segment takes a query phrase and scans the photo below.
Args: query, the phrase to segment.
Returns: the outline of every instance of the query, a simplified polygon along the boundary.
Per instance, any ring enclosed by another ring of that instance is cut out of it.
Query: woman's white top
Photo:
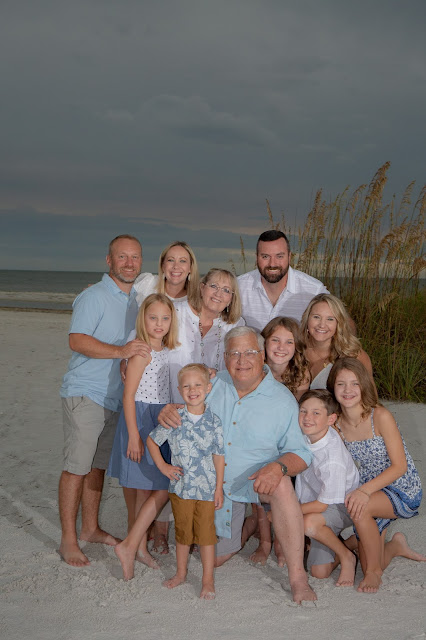
[[[329,374],[334,363],[328,363],[327,366],[320,370],[320,371],[315,377],[312,381],[310,385],[310,389],[327,389],[327,382]]]
[[[136,279],[133,286],[136,291],[136,300],[139,308],[147,296],[153,293],[157,293],[157,288],[159,276],[151,273],[145,272],[147,273],[141,273]],[[172,298],[171,296],[167,296],[174,302],[179,302],[187,300],[187,295],[179,298]]]
[[[224,352],[224,337],[232,328],[245,325],[245,321],[242,317],[235,323],[228,324],[221,318],[214,319],[212,326],[203,339],[203,350],[201,346],[201,336],[199,328],[199,316],[193,312],[187,301],[178,301],[175,305],[178,321],[178,339],[181,345],[169,352],[171,392],[172,402],[179,403],[183,402],[178,390],[177,373],[184,365],[191,363],[202,363],[209,367],[219,370],[225,369]]]

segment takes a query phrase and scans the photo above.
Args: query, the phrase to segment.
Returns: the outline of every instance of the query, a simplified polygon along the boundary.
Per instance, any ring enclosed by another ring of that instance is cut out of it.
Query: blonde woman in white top
[[[175,241],[167,246],[162,252],[159,258],[158,275],[146,272],[139,275],[134,284],[137,293],[136,297],[139,307],[145,298],[152,293],[165,293],[173,302],[186,300],[188,296],[191,298],[195,296],[198,289],[199,279],[199,275],[197,263],[194,253],[187,243],[182,241]]]

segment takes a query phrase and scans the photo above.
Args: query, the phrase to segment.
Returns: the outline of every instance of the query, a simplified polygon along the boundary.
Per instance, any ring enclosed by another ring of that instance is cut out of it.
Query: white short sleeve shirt
[[[350,454],[336,430],[330,427],[327,434],[317,442],[312,444],[306,439],[310,450],[313,455],[313,459],[309,467],[304,471],[296,476],[296,494],[301,504],[317,500],[325,504],[344,504],[345,496],[359,486],[359,473]]]
[[[244,274],[238,277],[238,281],[242,304],[242,315],[247,325],[261,331],[271,319],[280,316],[284,316],[293,318],[300,322],[303,313],[312,298],[320,293],[329,293],[324,284],[318,280],[302,272],[289,267],[287,285],[275,305],[271,303],[263,286],[260,273],[257,269]]]

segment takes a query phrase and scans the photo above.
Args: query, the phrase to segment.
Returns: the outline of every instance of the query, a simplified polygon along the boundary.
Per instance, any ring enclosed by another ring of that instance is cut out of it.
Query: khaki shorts
[[[175,537],[177,542],[183,545],[190,545],[194,543],[200,545],[215,545],[217,540],[214,522],[215,506],[213,501],[206,501],[187,499],[183,499],[173,493],[169,493],[169,496],[175,521]]]
[[[344,504],[330,504],[325,511],[320,514],[325,518],[325,523],[333,532],[337,536],[346,528],[352,525],[352,521]],[[332,563],[334,561],[335,555],[332,550],[318,541],[311,538],[311,545],[307,560],[307,567],[309,568],[314,565],[320,565]]]
[[[85,396],[74,397],[62,398],[64,439],[64,465],[62,469],[76,475],[86,475],[94,468],[107,470],[119,414],[120,413],[104,408]]]

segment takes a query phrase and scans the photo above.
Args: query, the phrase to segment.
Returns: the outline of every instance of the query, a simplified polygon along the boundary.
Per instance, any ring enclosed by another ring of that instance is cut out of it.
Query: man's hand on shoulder
[[[272,462],[263,467],[249,477],[250,480],[255,480],[253,488],[256,492],[268,495],[272,495],[278,486],[283,477],[282,471],[279,465],[274,462]]]
[[[158,416],[158,423],[162,426],[168,429],[171,428],[178,428],[181,424],[181,418],[177,410],[177,409],[185,407],[183,404],[169,404],[162,408]]]
[[[135,355],[139,355],[145,358],[151,354],[151,349],[149,345],[144,341],[139,339],[135,339],[122,346],[120,349],[121,355],[119,356],[123,359],[129,359]]]

